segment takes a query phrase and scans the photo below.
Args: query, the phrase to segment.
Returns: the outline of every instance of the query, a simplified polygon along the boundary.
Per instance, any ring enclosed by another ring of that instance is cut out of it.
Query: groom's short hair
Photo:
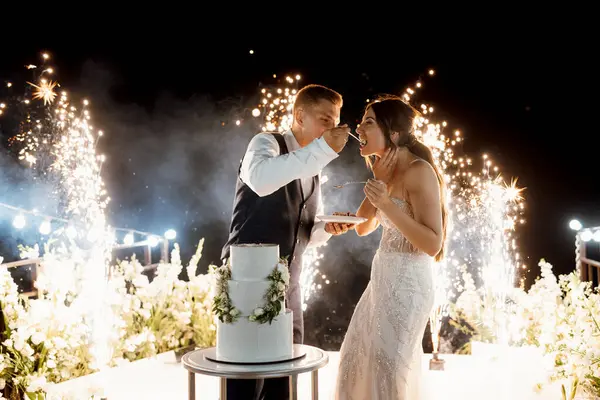
[[[320,100],[325,100],[330,102],[341,108],[343,105],[343,99],[341,95],[334,90],[324,86],[315,84],[311,84],[304,87],[298,91],[294,104],[294,109],[303,106],[311,106],[316,105]]]

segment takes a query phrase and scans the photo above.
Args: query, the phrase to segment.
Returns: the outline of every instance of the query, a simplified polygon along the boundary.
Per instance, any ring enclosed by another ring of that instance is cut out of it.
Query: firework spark
[[[54,92],[54,88],[59,84],[53,81],[49,81],[45,79],[41,79],[39,85],[34,84],[30,82],[26,82],[30,85],[37,89],[36,90],[33,95],[33,99],[40,99],[44,101],[44,105],[51,104],[54,100],[57,94]]]
[[[448,125],[445,121],[439,122],[434,121],[434,108],[426,104],[416,105],[410,101],[416,91],[408,87],[403,96],[405,100],[421,110],[422,116],[417,119],[415,136],[432,149],[435,161],[444,175],[448,190],[447,195],[447,202],[449,209],[449,227],[446,258],[434,266],[436,281],[436,302],[430,319],[434,344],[438,343],[437,337],[442,318],[447,315],[447,305],[457,297],[452,284],[460,275],[460,269],[465,268],[478,278],[482,290],[501,304],[505,301],[507,293],[516,283],[515,275],[519,267],[520,257],[516,243],[515,234],[518,225],[523,223],[524,200],[521,194],[523,189],[518,188],[514,179],[509,185],[504,183],[498,168],[486,154],[482,154],[482,166],[476,171],[471,157],[457,155],[459,145],[463,142],[461,132],[457,130],[451,135],[443,133]],[[417,82],[416,88],[422,87],[422,82]],[[434,75],[434,71],[430,70],[429,75]]]
[[[99,367],[105,366],[109,358],[107,343],[108,334],[103,305],[112,237],[106,223],[105,208],[109,200],[100,173],[104,158],[96,154],[97,139],[102,133],[93,131],[90,114],[87,109],[88,101],[84,100],[81,109],[70,103],[66,92],[61,92],[58,103],[53,103],[57,95],[53,90],[60,85],[54,81],[47,80],[43,75],[52,73],[53,69],[44,65],[40,68],[34,65],[26,65],[27,70],[41,71],[36,80],[39,84],[27,83],[36,90],[32,93],[28,91],[18,99],[15,112],[19,121],[20,132],[8,141],[12,147],[20,146],[19,158],[37,171],[38,178],[54,185],[55,193],[61,200],[59,213],[67,222],[64,227],[54,232],[52,244],[67,256],[67,260],[78,260],[76,269],[63,272],[76,277],[79,291],[84,296],[78,296],[74,303],[86,310],[92,329],[93,352]],[[50,59],[49,54],[42,54],[44,63]]]

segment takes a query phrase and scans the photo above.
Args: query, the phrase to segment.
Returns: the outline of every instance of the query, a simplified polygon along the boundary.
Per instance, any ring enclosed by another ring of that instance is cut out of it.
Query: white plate
[[[343,223],[352,224],[356,224],[361,223],[367,221],[367,219],[362,217],[349,216],[339,215],[320,215],[316,216],[320,221],[327,222]]]

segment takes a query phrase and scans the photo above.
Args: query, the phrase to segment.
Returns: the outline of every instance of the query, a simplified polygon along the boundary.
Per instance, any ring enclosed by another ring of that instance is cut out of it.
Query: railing
[[[32,290],[21,293],[22,296],[31,297],[37,296],[37,290],[34,285],[42,267],[42,258],[35,258],[33,259],[27,259],[1,264],[9,268],[18,268],[28,266],[32,266],[31,273]],[[158,263],[152,263],[152,251],[153,247],[149,240],[142,241],[130,244],[121,244],[113,246],[112,251],[114,255],[115,251],[144,247],[143,267],[145,272],[155,269],[158,265]],[[169,240],[162,238],[157,241],[159,246],[160,244],[161,254],[160,262],[169,263]],[[109,279],[111,272],[109,269]]]
[[[593,287],[598,287],[600,284],[600,261],[594,260],[588,257],[587,246],[590,241],[598,242],[600,230],[600,227],[596,228],[592,228],[579,231],[576,236],[576,268],[579,273],[581,281],[591,282]]]

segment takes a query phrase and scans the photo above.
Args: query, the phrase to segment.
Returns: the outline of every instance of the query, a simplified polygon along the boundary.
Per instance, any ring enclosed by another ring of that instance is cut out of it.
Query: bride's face
[[[386,148],[386,142],[384,134],[382,130],[377,123],[376,116],[371,107],[365,113],[361,122],[356,131],[358,134],[360,139],[366,143],[360,146],[360,154],[364,157],[372,155],[382,156]]]

